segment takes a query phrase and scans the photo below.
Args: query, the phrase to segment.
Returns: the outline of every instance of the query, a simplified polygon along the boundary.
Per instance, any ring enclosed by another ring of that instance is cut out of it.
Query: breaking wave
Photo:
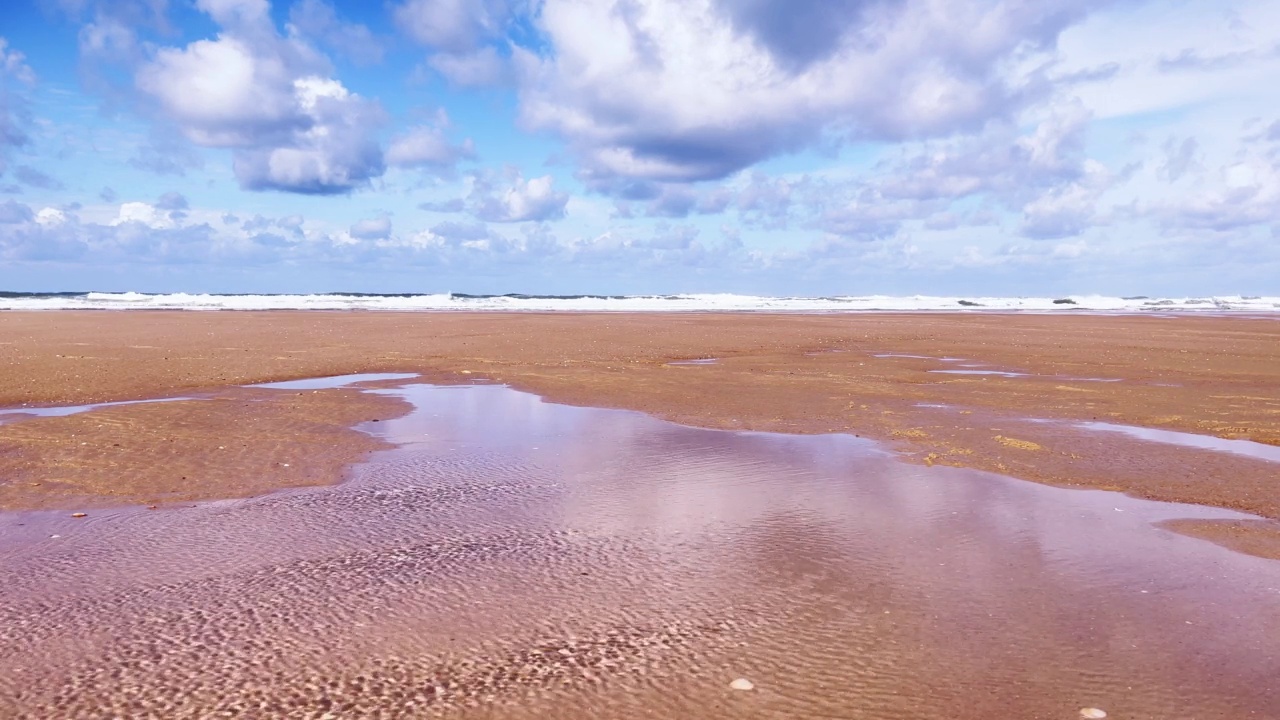
[[[1138,312],[1186,312],[1190,311],[1280,313],[1280,297],[1234,296],[1166,298],[1098,296],[1034,297],[882,296],[783,297],[730,294],[626,295],[475,295],[456,293],[428,294],[378,294],[356,293],[312,294],[165,294],[85,292],[38,293],[0,292],[0,310],[62,310],[91,309],[114,310],[277,310],[457,311],[616,312],[860,312],[913,311]]]

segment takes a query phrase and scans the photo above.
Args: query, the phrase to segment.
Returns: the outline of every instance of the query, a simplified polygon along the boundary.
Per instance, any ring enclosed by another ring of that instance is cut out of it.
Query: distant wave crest
[[[0,292],[0,310],[161,310],[294,310],[457,311],[688,312],[867,312],[910,311],[1141,312],[1153,313],[1198,311],[1280,313],[1280,297],[1229,296],[1170,298],[1097,296],[1093,295],[1061,297],[998,297],[886,296],[779,297],[730,294],[624,295],[471,295],[454,293],[432,294],[198,294],[178,293],[166,294],[86,292],[30,293]]]

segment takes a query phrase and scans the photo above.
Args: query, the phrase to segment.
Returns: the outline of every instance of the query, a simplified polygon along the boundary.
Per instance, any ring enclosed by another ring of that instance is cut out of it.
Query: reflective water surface
[[[712,365],[720,363],[718,358],[700,358],[698,359],[693,359],[670,361],[665,364],[673,366],[690,365]]]
[[[184,401],[195,399],[188,397],[173,397],[142,400],[109,402],[81,405],[45,407],[22,407],[0,408],[0,425],[36,417],[60,417],[83,413],[107,407],[166,402]]]
[[[397,380],[408,380],[418,376],[414,373],[359,373],[353,374],[303,379],[255,384],[248,387],[287,390],[317,390],[347,387],[357,383],[367,382]]]
[[[1080,428],[1093,431],[1121,433],[1141,440],[1208,450],[1244,456],[1280,463],[1280,447],[1247,440],[1221,438],[1213,436],[1161,429],[1102,422],[1084,422],[1076,424]]]
[[[1230,511],[1143,501],[1112,493],[1051,488],[976,472],[902,464],[870,442],[847,436],[792,436],[690,429],[629,412],[557,406],[501,386],[410,386],[400,391],[418,408],[406,417],[366,428],[401,445],[356,468],[346,484],[160,511],[122,509],[73,520],[64,513],[0,514],[0,717],[272,717],[823,718],[1078,718],[1082,708],[1103,708],[1111,718],[1269,718],[1280,703],[1280,565],[1156,528],[1165,518],[1243,518]],[[739,677],[752,681],[750,692],[729,688]]]

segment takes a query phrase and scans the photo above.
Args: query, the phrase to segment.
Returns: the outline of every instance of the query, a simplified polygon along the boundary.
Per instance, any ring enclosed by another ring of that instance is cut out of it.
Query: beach
[[[1106,708],[1111,717],[1263,717],[1279,698],[1267,679],[1280,670],[1275,587],[1280,587],[1280,493],[1274,484],[1280,446],[1280,321],[1256,317],[991,314],[671,314],[64,311],[0,314],[0,410],[0,486],[8,574],[0,601],[5,636],[0,709],[19,717],[95,717],[124,712],[198,718],[216,711],[277,717],[644,717],[1080,717],[1081,709]],[[36,408],[121,402],[62,416],[35,417]],[[371,374],[328,383],[248,386],[358,373]]]
[[[1243,457],[1081,429],[1078,424],[1097,421],[1280,445],[1280,323],[1273,319],[1186,315],[1169,317],[922,314],[809,315],[627,314],[58,312],[0,314],[0,407],[81,404],[191,395],[229,386],[358,372],[413,372],[441,382],[492,381],[538,394],[553,402],[636,410],[690,426],[795,433],[854,433],[886,442],[914,461],[990,470],[1037,482],[1116,489],[1154,499],[1224,506],[1280,520],[1280,502],[1266,463]],[[342,403],[307,398],[286,408],[289,418],[318,420],[325,429],[281,424],[284,410],[256,420],[243,403],[215,403],[183,416],[191,432],[177,434],[165,416],[178,410],[150,404],[103,409],[118,421],[99,427],[82,415],[6,428],[32,450],[1,459],[7,472],[45,452],[60,453],[90,483],[103,466],[77,458],[63,439],[75,433],[80,447],[114,446],[121,431],[136,439],[112,456],[113,466],[137,483],[121,499],[143,502],[168,496],[206,499],[243,494],[231,485],[193,488],[170,476],[150,478],[154,448],[218,436],[285,437],[292,444],[334,446],[328,434],[341,434],[353,448],[313,478],[334,483],[344,463],[371,449],[367,437],[342,428],[394,411],[394,402],[348,395]],[[230,479],[246,457],[202,440],[172,455],[197,455]],[[0,492],[0,508],[46,507],[49,489],[6,485]],[[273,481],[244,488],[269,491]]]

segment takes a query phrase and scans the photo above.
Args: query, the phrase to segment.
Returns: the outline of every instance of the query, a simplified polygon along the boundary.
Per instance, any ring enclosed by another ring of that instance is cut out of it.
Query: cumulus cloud
[[[184,211],[189,209],[189,203],[186,197],[175,191],[168,191],[160,196],[155,203],[155,207],[167,211]]]
[[[13,168],[13,177],[19,182],[30,187],[47,190],[58,190],[64,187],[62,182],[39,170],[29,166],[21,165]]]
[[[440,51],[451,53],[465,53],[473,51],[484,41],[501,33],[510,14],[507,3],[500,0],[407,0],[394,8],[393,14],[398,26],[415,41]]]
[[[727,188],[721,187],[701,190],[689,185],[671,184],[653,186],[657,193],[644,205],[644,214],[649,217],[674,218],[685,218],[692,214],[717,214],[725,211],[733,203],[733,192]],[[620,217],[631,217],[631,203],[625,200],[620,200],[615,203],[615,214]]]
[[[117,217],[109,223],[114,226],[132,223],[137,223],[153,229],[166,229],[176,227],[176,222],[167,211],[157,206],[148,203],[135,201],[122,203],[118,211]]]
[[[1090,114],[1076,102],[1065,102],[1041,111],[1035,123],[992,122],[978,132],[944,139],[905,143],[885,152],[867,172],[826,176],[772,177],[759,171],[732,183],[739,220],[745,225],[775,231],[793,226],[819,230],[828,235],[828,251],[846,247],[846,242],[867,243],[893,240],[918,229],[942,231],[1000,223],[997,212],[1022,216],[1020,231],[1028,237],[1047,238],[1071,236],[1107,220],[1096,208],[1104,194],[1117,183],[1117,176],[1085,154],[1085,140]]]
[[[12,224],[31,221],[35,217],[33,212],[29,206],[12,200],[8,200],[0,204],[0,223],[5,224]]]
[[[176,133],[154,129],[149,139],[139,145],[127,162],[133,167],[160,175],[185,176],[188,171],[203,167],[203,160],[197,150]]]
[[[509,77],[509,68],[507,59],[499,54],[494,47],[484,47],[468,53],[438,53],[429,58],[428,64],[453,85],[468,87],[493,86],[505,83]]]
[[[506,81],[510,75],[508,58],[496,48],[513,15],[511,4],[506,0],[407,0],[394,8],[393,15],[399,27],[412,39],[432,50],[427,64],[452,83],[461,86],[495,85]]]
[[[546,221],[564,217],[569,197],[568,193],[555,190],[553,178],[549,175],[526,180],[518,171],[507,171],[499,186],[485,179],[478,180],[469,198],[470,211],[479,219],[494,222]]]
[[[1111,173],[1102,165],[1094,161],[1086,161],[1083,176],[1072,182],[1054,187],[1025,205],[1021,231],[1026,236],[1039,239],[1062,238],[1077,235],[1096,222],[1097,216],[1097,202],[1102,193],[1110,187],[1113,180]]]
[[[81,75],[86,84],[99,90],[110,91],[114,87],[111,74],[103,71],[103,61],[133,63],[142,59],[146,45],[138,36],[139,30],[153,30],[163,34],[171,34],[173,27],[168,19],[169,0],[52,0],[49,4],[56,7],[71,19],[82,23],[78,38],[78,43],[81,56]]]
[[[58,226],[66,224],[72,219],[62,209],[51,207],[44,207],[36,213],[35,220],[37,224],[44,226]]]
[[[242,187],[252,190],[268,189],[315,194],[346,193],[384,172],[383,156],[373,134],[384,118],[380,106],[355,94],[330,76],[327,64],[315,50],[297,37],[281,38],[272,23],[265,0],[198,0],[197,6],[223,27],[217,39],[196,41],[183,48],[162,48],[137,72],[137,87],[154,100],[159,113],[198,146],[233,149],[235,173]]]
[[[677,182],[719,178],[771,156],[811,146],[825,137],[884,140],[936,137],[977,129],[994,119],[1009,119],[1036,95],[1035,77],[1017,75],[1009,69],[1034,52],[1051,50],[1059,33],[1085,14],[1093,3],[968,0],[944,4],[923,0],[893,2],[793,0],[638,0],[624,4],[599,0],[545,0],[536,19],[549,44],[546,51],[517,50],[522,118],[529,127],[557,131],[570,142],[584,165],[584,180],[605,188],[614,177]]]
[[[1193,137],[1187,137],[1179,145],[1171,137],[1163,147],[1165,158],[1160,170],[1161,177],[1170,182],[1176,182],[1196,164],[1196,156],[1199,149],[1199,142]]]
[[[1083,173],[1085,134],[1091,115],[1077,103],[1067,103],[1050,112],[1028,133],[1022,133],[1011,123],[992,124],[979,133],[905,149],[901,158],[882,174],[881,187],[887,196],[919,199],[958,198],[981,192],[994,192],[1005,196],[1009,204],[1016,204],[1040,189],[1076,179]]]
[[[739,192],[737,199],[738,210],[744,222],[769,228],[785,228],[789,216],[797,186],[805,184],[807,180],[791,180],[783,178],[772,178],[762,173],[756,172],[751,175],[749,183]]]
[[[24,54],[10,48],[6,38],[0,36],[0,175],[5,173],[13,150],[29,145],[31,141],[26,127],[31,121],[29,102],[26,92],[35,84],[35,75],[27,64]]]
[[[1189,229],[1210,230],[1222,232],[1264,223],[1280,224],[1280,166],[1262,153],[1255,152],[1238,160],[1231,161],[1215,169],[1192,196],[1179,199],[1155,210],[1164,218],[1166,224]]]
[[[720,242],[708,243],[701,239],[698,228],[684,224],[670,224],[662,222],[647,230],[635,231],[613,229],[595,236],[580,237],[564,244],[564,254],[573,264],[607,269],[613,281],[632,273],[660,271],[666,274],[674,271],[743,270],[753,263],[752,256],[744,251],[741,241],[731,233],[726,233]]]
[[[362,220],[356,223],[350,228],[349,233],[353,238],[364,240],[385,240],[391,236],[392,226],[390,218],[386,216]]]
[[[429,234],[442,244],[477,250],[488,250],[494,248],[494,241],[500,238],[483,223],[466,223],[447,221],[432,226],[429,230]]]
[[[429,212],[448,213],[454,213],[463,212],[466,208],[466,200],[463,198],[453,198],[453,199],[442,201],[430,201],[419,203],[418,208]]]
[[[415,126],[393,139],[388,147],[385,158],[388,165],[412,168],[423,168],[442,173],[451,172],[460,160],[475,158],[474,145],[469,138],[457,145],[451,143],[445,134],[449,126],[448,117],[441,111],[433,124]]]
[[[381,62],[384,56],[384,45],[365,25],[345,22],[339,18],[332,4],[321,0],[301,0],[290,7],[289,18],[290,28],[296,32],[315,39],[322,44],[350,58],[356,63],[362,65],[373,65]]]

